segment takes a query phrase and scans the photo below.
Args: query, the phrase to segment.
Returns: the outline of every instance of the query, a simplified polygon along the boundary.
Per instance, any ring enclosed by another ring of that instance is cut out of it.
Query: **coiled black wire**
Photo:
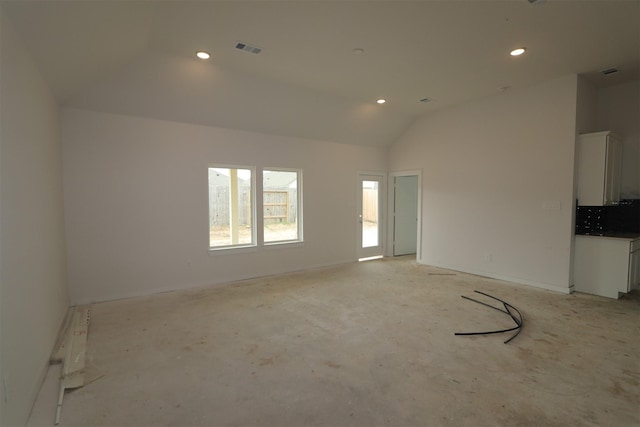
[[[475,292],[503,303],[504,309],[496,307],[478,300],[462,295],[462,298],[469,300],[509,315],[516,325],[515,327],[505,329],[482,332],[459,332],[453,334],[455,335],[483,335],[503,333],[513,331],[518,331],[503,343],[506,344],[518,336],[522,329],[524,318],[520,311],[515,307],[507,302],[486,293],[476,290]],[[517,313],[517,318],[514,313]]]

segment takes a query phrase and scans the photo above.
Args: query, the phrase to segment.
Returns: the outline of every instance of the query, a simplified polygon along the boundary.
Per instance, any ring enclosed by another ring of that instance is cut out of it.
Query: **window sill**
[[[209,256],[229,255],[247,253],[257,252],[262,249],[269,250],[275,250],[300,247],[304,246],[304,241],[294,241],[285,241],[264,243],[262,246],[254,245],[238,246],[226,247],[220,247],[208,248],[208,252]]]
[[[210,256],[227,255],[256,252],[258,248],[256,245],[247,245],[245,246],[241,246],[219,247],[212,247],[208,248],[208,253]]]
[[[300,247],[304,246],[304,241],[301,241],[298,240],[294,241],[284,241],[264,243],[264,248],[268,250],[274,249],[278,249],[291,248]]]

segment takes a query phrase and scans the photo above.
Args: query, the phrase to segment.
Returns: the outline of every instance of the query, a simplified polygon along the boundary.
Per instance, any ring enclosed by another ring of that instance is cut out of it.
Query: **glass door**
[[[383,198],[383,175],[375,175],[359,174],[359,180],[358,223],[358,259],[381,256],[383,255],[382,235],[383,225],[382,216],[383,208],[382,204]]]

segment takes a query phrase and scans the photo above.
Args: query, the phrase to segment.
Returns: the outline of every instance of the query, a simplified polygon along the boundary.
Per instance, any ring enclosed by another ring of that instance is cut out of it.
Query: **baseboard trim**
[[[266,278],[279,275],[289,274],[293,274],[304,271],[311,271],[325,268],[329,268],[351,263],[358,261],[349,259],[347,260],[338,260],[323,264],[313,264],[291,270],[277,270],[263,274],[240,276],[235,278],[192,283],[176,286],[172,286],[148,289],[138,292],[129,292],[117,295],[113,295],[105,294],[92,297],[85,297],[73,301],[73,306],[85,305],[89,305],[97,303],[121,300],[156,295],[170,292],[211,288],[226,286],[253,279]]]
[[[529,286],[565,294],[570,294],[574,292],[574,286],[565,287],[521,278],[504,275],[496,274],[484,271],[464,268],[460,266],[443,264],[438,265],[425,263],[426,262],[419,261],[420,264],[427,265],[435,267],[442,268],[483,277],[509,282],[516,284]]]

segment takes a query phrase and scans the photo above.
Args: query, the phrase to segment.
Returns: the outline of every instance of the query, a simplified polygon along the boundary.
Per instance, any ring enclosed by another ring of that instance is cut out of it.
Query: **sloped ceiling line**
[[[420,1],[332,2],[287,1],[181,2],[61,1],[43,2],[5,1],[0,4],[30,51],[59,102],[65,106],[291,136],[381,147],[390,145],[420,115],[487,96],[499,96],[501,87],[521,88],[570,73],[585,73],[595,84],[615,84],[640,77],[640,1],[548,2],[531,6],[527,1],[445,2]],[[234,48],[240,39],[266,49],[259,55],[251,55]],[[208,62],[198,62],[193,53],[201,48],[213,54]],[[521,58],[509,57],[508,52],[519,45],[529,48]],[[606,78],[597,71],[614,65],[622,71]],[[380,96],[388,100],[383,106],[374,103]],[[363,48],[365,52],[355,56],[353,48]],[[419,102],[426,97],[436,100],[429,103]]]

